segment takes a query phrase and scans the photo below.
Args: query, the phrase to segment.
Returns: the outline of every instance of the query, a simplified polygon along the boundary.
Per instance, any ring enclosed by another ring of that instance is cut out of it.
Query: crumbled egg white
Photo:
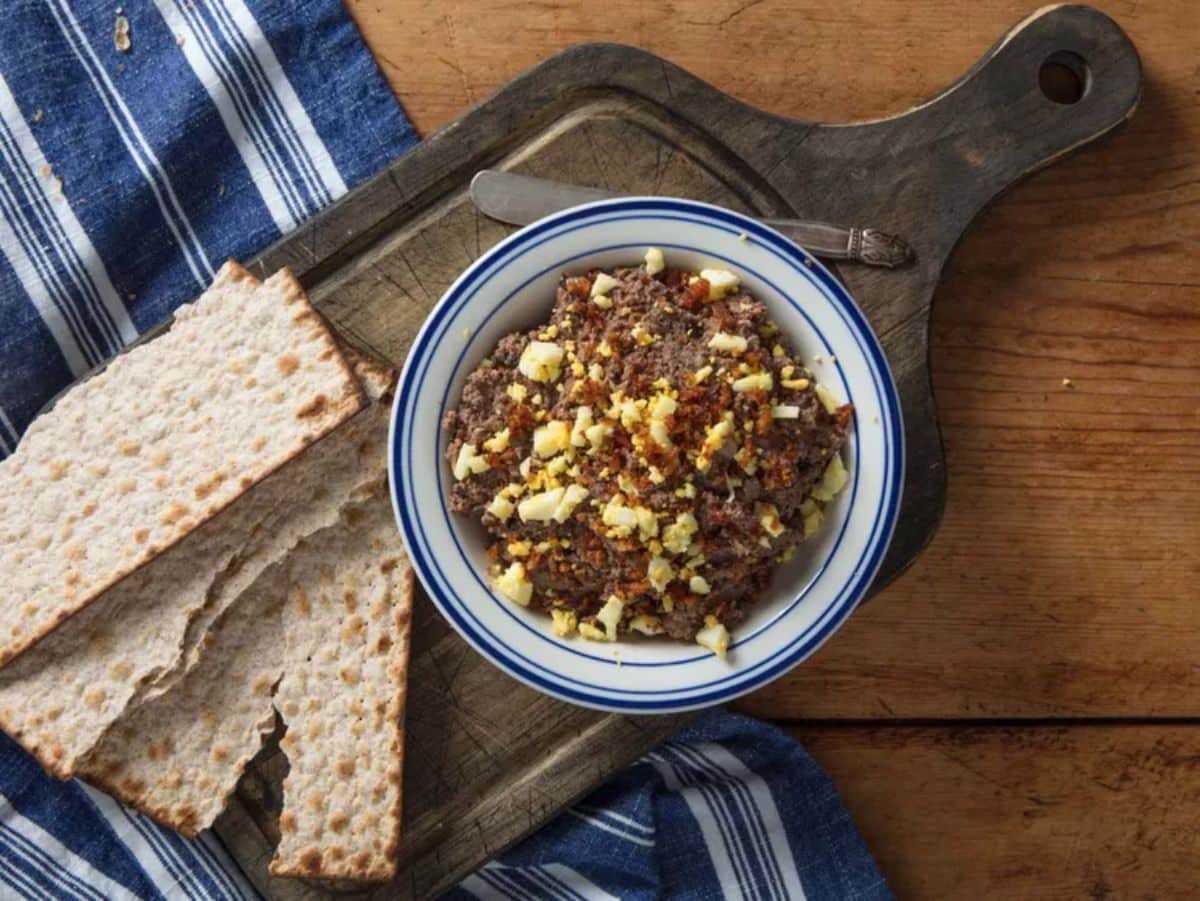
[[[578,505],[588,497],[588,490],[581,485],[571,484],[565,488],[562,498],[554,510],[553,517],[556,522],[563,523],[567,520]]]
[[[515,508],[512,501],[502,495],[496,495],[487,508],[487,512],[491,513],[494,517],[503,522],[508,520],[514,512]]]
[[[666,394],[660,394],[655,398],[653,403],[650,408],[650,416],[654,419],[663,419],[675,413],[677,406],[677,402],[673,398]]]
[[[536,455],[543,458],[549,458],[565,450],[571,446],[571,426],[566,422],[559,420],[552,420],[535,429],[533,439],[533,448]]]
[[[689,579],[689,588],[693,593],[705,595],[710,593],[711,587],[708,582],[703,576],[695,575]]]
[[[567,637],[575,631],[578,625],[577,616],[574,611],[559,609],[554,609],[551,611],[552,623],[552,628],[555,635],[559,637]]]
[[[649,430],[650,436],[656,443],[663,447],[670,447],[672,443],[670,438],[668,429],[664,420],[658,419],[652,419],[650,423]]]
[[[774,405],[772,408],[772,417],[775,419],[795,419],[799,418],[800,407],[793,405]]]
[[[786,530],[779,516],[778,510],[774,505],[766,504],[760,518],[760,523],[767,534],[772,537],[777,537]]]
[[[647,249],[644,259],[646,273],[652,276],[657,274],[665,269],[665,259],[662,250],[658,248],[652,247]]]
[[[730,293],[737,290],[740,284],[740,279],[738,275],[731,271],[723,269],[702,269],[698,276],[709,283],[709,292],[708,299],[712,301],[718,300]]]
[[[606,440],[613,433],[613,427],[606,423],[598,423],[588,427],[584,431],[584,435],[590,445],[594,448],[602,447]]]
[[[827,388],[820,384],[817,384],[814,389],[818,398],[829,413],[834,413],[839,408],[840,404],[838,400]]]
[[[732,353],[736,355],[745,352],[747,348],[747,342],[744,337],[719,331],[715,333],[708,343],[708,347],[714,350],[728,352]]]
[[[587,445],[586,430],[594,424],[592,408],[585,405],[577,408],[575,422],[571,430],[569,438],[571,445],[578,447],[583,447]]]
[[[526,576],[525,565],[519,561],[515,561],[494,581],[494,588],[499,594],[522,606],[527,606],[532,596],[533,586]]]
[[[743,393],[751,391],[760,390],[770,391],[773,386],[773,380],[770,373],[764,371],[744,376],[736,380],[732,384],[733,390],[737,393]]]
[[[848,480],[848,473],[841,458],[840,454],[835,454],[826,469],[819,484],[814,488],[812,495],[817,501],[828,502],[845,487]]]
[[[653,556],[648,564],[647,578],[653,588],[660,593],[664,591],[669,583],[674,577],[675,571],[668,560],[660,556]]]
[[[606,273],[599,273],[592,284],[590,294],[592,298],[609,295],[613,289],[619,286],[619,281],[612,276]]]
[[[706,621],[706,626],[698,631],[695,639],[698,644],[711,650],[719,656],[724,657],[730,644],[730,636],[725,626],[711,616],[707,616]]]
[[[639,614],[630,620],[629,627],[631,631],[636,631],[649,636],[658,635],[663,633],[664,629],[659,618],[655,616],[647,614]]]
[[[517,505],[517,513],[522,521],[548,521],[554,518],[559,506],[563,502],[565,494],[565,488],[559,487],[528,496]]]
[[[713,372],[713,367],[710,365],[705,365],[695,372],[692,377],[693,384],[698,385],[704,382]]]
[[[471,475],[481,473],[489,469],[490,465],[484,457],[478,454],[478,450],[474,444],[462,444],[459,452],[452,468],[455,479],[461,482]]]
[[[596,295],[592,297],[592,303],[598,308],[604,310],[610,309],[613,305],[613,301],[608,295]]]
[[[580,635],[589,640],[596,641],[607,641],[608,639],[605,631],[588,622],[583,622],[578,624],[578,630]]]
[[[530,342],[523,351],[518,364],[519,371],[532,381],[543,382],[554,382],[560,377],[560,369],[564,354],[564,349],[556,343],[535,340]]]
[[[607,641],[616,641],[617,629],[620,623],[625,605],[619,597],[613,595],[608,598],[605,604],[596,615],[596,619],[604,626]]]

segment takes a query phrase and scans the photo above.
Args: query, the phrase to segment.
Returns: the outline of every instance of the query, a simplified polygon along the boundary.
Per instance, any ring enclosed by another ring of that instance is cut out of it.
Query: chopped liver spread
[[[447,457],[455,479],[449,501],[453,512],[477,518],[494,540],[489,549],[493,588],[510,601],[550,613],[555,634],[611,641],[629,631],[695,641],[724,655],[732,627],[766,587],[773,567],[819,527],[825,505],[848,480],[840,453],[852,417],[795,357],[761,302],[741,290],[738,276],[726,270],[702,270],[699,275],[665,267],[661,252],[651,248],[643,266],[562,278],[550,322],[532,331],[507,335],[467,379],[458,408],[446,415]]]

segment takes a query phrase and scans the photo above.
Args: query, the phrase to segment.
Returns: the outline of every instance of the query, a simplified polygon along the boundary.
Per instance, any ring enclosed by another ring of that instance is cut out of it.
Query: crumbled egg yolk
[[[609,419],[619,419],[622,425],[628,430],[632,430],[642,420],[641,411],[637,402],[633,399],[625,397],[622,392],[615,392],[609,396],[612,404],[606,413]]]
[[[653,344],[656,339],[654,335],[647,331],[642,323],[637,323],[631,331],[631,335],[637,343],[642,346],[647,346]]]
[[[694,515],[689,512],[682,512],[676,516],[675,521],[663,530],[662,539],[663,548],[672,553],[681,554],[686,552],[690,546],[692,537],[699,529],[698,523]]]
[[[554,382],[559,378],[564,352],[563,348],[554,342],[530,341],[522,352],[518,365],[519,371],[528,378],[537,382]]]
[[[551,612],[553,633],[559,637],[565,638],[574,632],[578,625],[577,615],[574,611],[559,609],[553,609]]]
[[[489,469],[490,465],[484,456],[478,454],[478,450],[474,444],[462,444],[452,469],[455,479],[461,482],[471,475],[481,473]]]
[[[529,541],[517,541],[509,542],[506,549],[509,555],[513,557],[528,557],[532,550],[532,546]]]
[[[695,462],[698,469],[707,470],[711,464],[711,456],[721,449],[725,443],[732,434],[734,429],[732,411],[727,411],[721,420],[707,429],[706,436],[700,453]]]
[[[732,353],[736,355],[745,352],[748,346],[745,338],[740,336],[718,331],[713,336],[708,343],[708,347],[714,350],[728,352]]]
[[[710,615],[705,620],[706,624],[704,628],[700,629],[696,636],[696,643],[711,650],[719,656],[724,657],[730,644],[730,636],[725,626]]]
[[[713,301],[718,300],[730,293],[737,290],[740,284],[740,279],[738,275],[731,271],[723,269],[702,269],[698,276],[708,282],[709,288],[708,300]]]
[[[527,577],[524,564],[519,561],[514,561],[495,581],[493,586],[498,593],[521,606],[527,606],[532,596],[533,586]]]
[[[652,247],[647,249],[644,259],[645,269],[648,275],[652,276],[662,272],[665,268],[665,259],[662,250],[658,248]]]
[[[514,401],[519,403],[524,401],[528,396],[528,390],[524,385],[515,382],[508,385],[506,389],[507,395]]]
[[[695,372],[692,377],[692,381],[694,385],[698,385],[704,382],[713,372],[713,367],[710,365],[705,365]]]
[[[502,452],[510,446],[511,430],[507,427],[495,433],[491,438],[483,442],[483,449],[490,452],[498,453]]]
[[[804,390],[808,388],[810,384],[809,378],[801,378],[799,379],[784,379],[781,383],[784,388],[791,390]]]
[[[610,309],[613,305],[613,301],[608,295],[597,295],[592,297],[592,303],[598,308],[604,310]]]

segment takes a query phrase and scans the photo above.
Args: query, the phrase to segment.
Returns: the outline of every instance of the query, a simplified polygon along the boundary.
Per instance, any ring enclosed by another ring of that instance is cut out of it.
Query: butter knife
[[[477,208],[487,216],[510,224],[527,225],[548,215],[582,204],[625,196],[605,190],[493,170],[481,170],[471,180],[470,194]],[[913,258],[911,247],[899,237],[871,228],[849,227],[819,222],[773,218],[759,218],[760,222],[776,230],[817,256],[828,259],[854,261],[873,266],[897,268]]]

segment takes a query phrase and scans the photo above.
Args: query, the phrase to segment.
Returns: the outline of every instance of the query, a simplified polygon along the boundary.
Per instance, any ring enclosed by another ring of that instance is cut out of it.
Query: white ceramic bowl
[[[697,202],[658,198],[630,198],[590,204],[559,213],[522,229],[481,256],[443,295],[416,339],[400,381],[392,420],[390,474],[396,516],[416,571],[428,594],[464,639],[504,671],[538,689],[569,702],[623,712],[665,712],[717,704],[766,684],[811,654],[841,624],[867,590],[887,547],[899,509],[904,461],[900,404],[884,355],[865,318],[837,280],[810,255],[774,231],[745,216]],[[553,637],[548,616],[518,606],[490,592],[485,576],[486,535],[478,524],[449,512],[446,499],[453,478],[443,457],[448,440],[439,423],[459,400],[465,378],[508,332],[532,328],[548,318],[560,274],[639,263],[649,245],[662,248],[670,266],[699,270],[715,263],[740,274],[744,288],[763,301],[801,359],[809,363],[819,381],[855,407],[852,434],[844,454],[852,481],[828,508],[821,531],[802,546],[791,562],[774,573],[768,593],[751,606],[724,660],[696,645],[659,639],[631,639],[610,644]]]

